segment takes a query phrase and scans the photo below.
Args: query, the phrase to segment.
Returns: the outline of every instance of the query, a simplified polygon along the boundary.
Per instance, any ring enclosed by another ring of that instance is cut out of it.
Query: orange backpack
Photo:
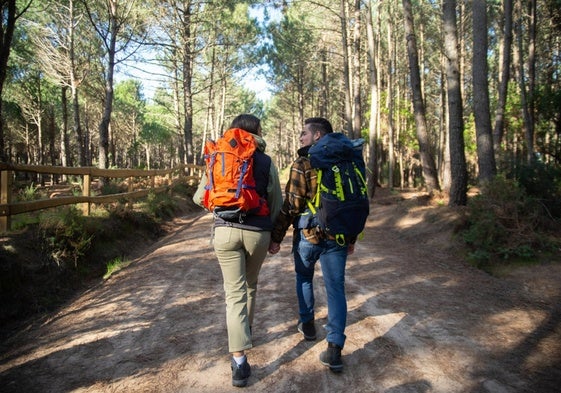
[[[216,141],[206,141],[204,153],[207,180],[203,202],[205,207],[219,217],[229,221],[237,221],[242,223],[247,215],[251,214],[260,215],[268,215],[269,211],[266,200],[258,195],[253,174],[253,155],[256,150],[256,142],[253,134],[238,128],[233,128],[226,131],[223,136]]]

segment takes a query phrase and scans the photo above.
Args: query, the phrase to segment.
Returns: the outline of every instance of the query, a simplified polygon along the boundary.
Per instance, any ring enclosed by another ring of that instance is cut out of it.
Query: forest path
[[[343,352],[345,368],[342,374],[333,374],[317,360],[326,345],[322,326],[327,318],[320,266],[316,267],[316,290],[318,341],[306,342],[296,330],[297,310],[289,233],[278,255],[268,256],[261,273],[254,336],[254,348],[247,353],[253,370],[245,392],[376,392],[385,393],[436,392],[440,393],[463,392],[470,393],[559,392],[561,377],[561,266],[552,264],[517,271],[504,278],[495,278],[466,264],[451,240],[457,217],[448,208],[426,205],[422,198],[403,200],[381,191],[373,201],[364,239],[357,244],[356,251],[348,260],[347,275],[348,317],[347,342]],[[0,392],[163,392],[218,392],[241,391],[231,385],[221,273],[210,243],[211,216],[197,212],[176,220],[177,226],[125,269],[74,299],[54,314],[0,343]]]

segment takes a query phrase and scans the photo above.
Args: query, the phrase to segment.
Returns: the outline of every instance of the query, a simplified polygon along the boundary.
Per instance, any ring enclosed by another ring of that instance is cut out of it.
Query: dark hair
[[[309,129],[314,132],[318,131],[320,132],[322,136],[326,134],[334,132],[331,124],[327,119],[320,117],[313,117],[311,118],[307,118],[304,122],[304,124],[309,126]]]
[[[253,115],[249,114],[241,114],[234,118],[231,124],[230,128],[239,128],[244,130],[250,133],[257,135],[259,134],[260,126],[260,119]]]

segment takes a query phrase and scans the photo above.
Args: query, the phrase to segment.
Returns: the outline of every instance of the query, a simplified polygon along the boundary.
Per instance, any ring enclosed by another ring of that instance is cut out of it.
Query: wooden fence
[[[203,167],[189,164],[181,165],[171,169],[153,170],[118,169],[101,169],[93,167],[70,167],[21,165],[0,163],[0,232],[5,232],[11,230],[11,216],[19,214],[59,206],[73,204],[80,204],[84,215],[89,215],[92,203],[100,204],[116,202],[122,200],[132,200],[146,196],[151,192],[159,193],[167,191],[174,181],[182,181],[192,184],[198,183]],[[13,187],[14,175],[19,172],[23,172],[55,176],[77,176],[81,177],[82,196],[59,196],[51,198],[31,201],[12,203],[13,197]],[[127,179],[128,192],[106,195],[91,195],[92,187],[92,180],[101,178]],[[135,179],[149,179],[148,185]]]

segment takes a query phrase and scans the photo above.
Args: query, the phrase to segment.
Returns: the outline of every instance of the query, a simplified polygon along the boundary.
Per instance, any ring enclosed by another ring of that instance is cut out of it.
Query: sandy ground
[[[333,374],[317,360],[320,352],[325,349],[325,296],[319,264],[316,269],[317,324],[320,336],[316,342],[304,341],[296,329],[297,312],[289,233],[279,254],[267,258],[261,273],[257,313],[254,325],[254,348],[247,354],[253,370],[245,392],[381,392],[387,393],[436,392],[505,393],[518,392],[561,392],[561,350],[560,265],[546,265],[518,271],[500,279],[468,266],[451,240],[456,216],[444,207],[426,206],[420,201],[399,202],[387,195],[374,200],[365,236],[349,259],[347,270],[348,322],[343,374]],[[34,323],[0,344],[0,392],[220,392],[241,391],[232,387],[225,324],[225,309],[220,271],[209,241],[211,221],[209,214],[198,213],[179,218],[174,229],[125,269],[76,298],[54,314]]]

